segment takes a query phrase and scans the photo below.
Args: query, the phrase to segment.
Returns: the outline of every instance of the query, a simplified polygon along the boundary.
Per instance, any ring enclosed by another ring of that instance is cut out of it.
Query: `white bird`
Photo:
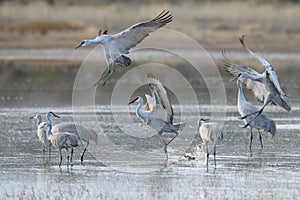
[[[67,152],[70,147],[71,149],[71,154],[70,158],[69,155],[67,158],[68,162],[68,166],[70,162],[72,166],[72,162],[73,152],[74,152],[73,148],[78,146],[78,137],[74,134],[66,132],[58,132],[54,134],[53,135],[51,131],[52,129],[52,123],[48,123],[47,125],[48,129],[48,138],[52,145],[58,149],[59,150],[60,158],[59,167],[61,166],[62,160],[63,159],[61,150],[66,148]]]
[[[151,90],[152,96],[146,95],[147,101],[146,106],[144,110],[142,110],[143,102],[143,98],[139,96],[135,97],[129,104],[138,103],[136,110],[136,114],[139,119],[143,122],[151,127],[157,131],[159,136],[163,142],[165,146],[164,151],[168,160],[167,147],[178,135],[179,127],[185,126],[181,123],[173,124],[173,115],[174,115],[172,106],[170,102],[165,89],[161,82],[157,79],[155,77],[152,73],[148,72],[147,71],[147,75],[149,80],[149,86]],[[170,132],[175,133],[175,136],[173,137],[167,142],[163,136],[163,132]]]
[[[107,65],[106,69],[101,76],[94,85],[95,86],[104,78],[103,87],[115,71],[115,65],[118,65],[122,67],[128,67],[131,63],[131,59],[123,54],[128,54],[130,49],[134,47],[139,43],[152,32],[153,32],[163,26],[172,21],[172,15],[167,11],[163,10],[158,16],[153,19],[143,22],[134,25],[121,32],[114,35],[108,35],[106,29],[102,34],[102,31],[100,30],[97,37],[91,40],[83,40],[76,48],[76,49],[80,47],[89,45],[90,44],[101,44],[104,48]]]
[[[60,123],[53,126],[52,127],[52,132],[54,135],[61,132],[66,132],[74,134],[78,137],[78,139],[86,143],[84,150],[81,156],[81,163],[83,163],[84,157],[84,155],[88,147],[90,142],[96,144],[97,142],[98,136],[95,130],[91,128],[78,124],[74,123],[68,123],[64,122],[66,123]],[[59,117],[52,112],[48,112],[47,115],[48,123],[52,125],[52,121],[51,116],[54,116]]]
[[[214,162],[216,168],[216,146],[217,142],[220,142],[223,138],[222,128],[219,125],[219,124],[213,122],[209,122],[208,123],[209,119],[200,119],[198,123],[198,128],[200,136],[203,141],[203,149],[206,155],[206,160],[207,172],[208,170],[208,161],[210,152],[213,150],[214,158]]]
[[[230,73],[237,77],[232,80],[238,79],[242,81],[248,90],[252,91],[257,100],[264,104],[261,109],[260,109],[255,112],[247,114],[247,116],[242,116],[241,119],[244,119],[249,116],[256,114],[252,120],[254,120],[257,116],[261,114],[265,107],[270,103],[277,105],[290,112],[291,108],[285,97],[288,97],[282,90],[279,83],[277,76],[272,65],[268,63],[265,59],[251,51],[246,45],[244,41],[245,36],[243,35],[240,39],[240,41],[244,47],[247,51],[261,62],[266,69],[265,69],[264,73],[261,74],[254,70],[248,67],[235,64],[231,63],[227,58],[223,50],[224,62],[224,68]],[[246,127],[250,124],[248,123],[243,127]]]
[[[260,143],[261,143],[261,148],[263,148],[262,140],[260,130],[262,130],[269,133],[273,136],[275,136],[276,130],[276,126],[275,122],[266,115],[267,114],[262,113],[258,116],[255,119],[252,115],[252,118],[250,114],[257,111],[258,109],[254,106],[248,102],[246,100],[243,93],[243,89],[241,81],[238,78],[237,82],[238,92],[238,103],[237,101],[238,110],[241,116],[248,116],[243,120],[245,124],[249,124],[250,128],[250,141],[249,145],[250,151],[251,153],[251,148],[253,136],[252,133],[252,129],[255,128],[258,130]]]
[[[33,116],[29,118],[32,119],[37,119],[37,136],[39,140],[42,144],[42,149],[43,153],[48,150],[50,156],[51,148],[51,143],[49,141],[47,136],[48,132],[47,122],[42,122],[42,118],[40,114],[36,114]]]

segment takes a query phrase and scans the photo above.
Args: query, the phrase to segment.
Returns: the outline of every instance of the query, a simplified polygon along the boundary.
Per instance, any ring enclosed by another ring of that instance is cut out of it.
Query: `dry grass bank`
[[[8,2],[1,5],[0,10],[0,23],[1,27],[0,34],[0,44],[2,48],[53,47],[73,47],[83,38],[91,38],[95,37],[99,28],[107,28],[110,33],[115,33],[126,28],[134,23],[151,18],[156,15],[163,9],[170,9],[174,16],[174,21],[166,27],[185,33],[201,43],[205,47],[209,49],[225,48],[240,48],[237,37],[243,33],[247,34],[249,39],[256,43],[256,49],[261,49],[296,52],[300,50],[300,4],[259,4],[251,2],[244,3],[240,2],[216,2],[210,3],[192,2],[173,4],[166,3],[160,4],[132,4],[128,5],[121,3],[99,6],[78,6],[80,5],[68,6],[64,5],[52,6],[42,3],[30,4],[26,6]]]

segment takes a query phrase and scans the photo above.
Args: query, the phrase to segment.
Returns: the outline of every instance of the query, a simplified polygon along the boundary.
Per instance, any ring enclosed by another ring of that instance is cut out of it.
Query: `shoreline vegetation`
[[[109,34],[114,34],[129,27],[130,26],[141,21],[150,19],[157,15],[162,9],[167,9],[171,11],[174,16],[174,21],[165,27],[184,33],[203,45],[204,49],[213,50],[225,48],[236,50],[241,49],[237,38],[242,34],[246,34],[251,48],[254,44],[256,51],[300,52],[300,26],[298,26],[300,19],[300,4],[293,1],[284,2],[279,0],[271,4],[258,1],[249,1],[245,2],[233,1],[190,1],[186,2],[172,1],[161,3],[157,1],[152,2],[148,1],[141,3],[137,1],[132,1],[132,3],[126,3],[119,1],[101,1],[101,4],[91,0],[84,3],[77,2],[70,4],[68,0],[57,3],[53,0],[48,1],[39,1],[20,1],[24,3],[13,1],[5,1],[0,4],[0,22],[1,26],[0,35],[0,44],[3,49],[50,48],[72,48],[84,38],[93,38],[97,35],[98,29],[108,29]],[[170,44],[176,44],[176,39],[166,35],[160,35],[155,42],[159,43],[162,40],[168,40]],[[183,44],[177,44],[179,47]]]

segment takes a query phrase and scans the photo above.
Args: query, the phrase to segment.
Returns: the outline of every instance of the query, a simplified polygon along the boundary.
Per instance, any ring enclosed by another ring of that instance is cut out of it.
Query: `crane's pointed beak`
[[[209,119],[202,119],[206,122],[209,122],[211,120]]]
[[[81,42],[79,45],[74,48],[77,49],[83,45]]]
[[[236,81],[239,77],[237,75],[236,77],[230,80],[230,82]]]
[[[50,113],[55,117],[59,118],[61,117],[56,114],[52,112]]]
[[[32,116],[28,119],[33,119],[35,116],[36,115]]]
[[[137,100],[135,99],[131,100],[128,104],[129,105],[135,102]]]

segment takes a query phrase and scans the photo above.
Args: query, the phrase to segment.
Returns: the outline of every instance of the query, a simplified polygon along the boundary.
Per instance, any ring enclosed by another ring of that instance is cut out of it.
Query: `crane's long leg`
[[[159,130],[158,134],[162,141],[163,141],[164,145],[165,145],[164,150],[166,156],[166,160],[168,160],[168,156],[167,147],[168,144],[165,140],[162,134],[164,132],[160,131]]]
[[[250,152],[252,152],[252,149],[251,149],[253,137],[252,132],[252,128],[251,126],[250,133],[250,143],[249,144]]]
[[[264,102],[264,104],[261,109],[252,113],[239,118],[240,119],[244,119],[252,115],[256,115],[244,126],[242,127],[245,128],[248,126],[249,126],[250,123],[263,112],[264,108],[271,102],[271,97],[272,96],[268,95]]]
[[[166,144],[169,145],[178,135],[178,133],[177,132],[173,132],[175,133],[175,136],[170,139],[170,141]]]
[[[62,159],[63,159],[61,151],[61,149],[59,149],[60,159],[59,167],[61,167]]]
[[[49,153],[48,151],[49,155],[49,161],[51,161],[51,149],[52,145],[49,141],[49,145],[48,149],[49,147]]]
[[[216,144],[214,147],[214,162],[216,168]]]
[[[206,140],[205,144],[206,150],[206,163],[207,173],[208,171],[208,166],[209,154],[208,147],[208,143]]]
[[[89,141],[87,141],[87,143],[83,152],[81,156],[81,165],[83,162],[84,155],[89,145]]]
[[[44,144],[42,144],[42,155],[44,158],[44,154],[46,150],[46,149]]]
[[[104,78],[109,74],[111,70],[110,69],[111,64],[108,64],[108,65],[100,77],[95,83],[93,86],[94,87],[98,85],[100,81]]]
[[[72,161],[73,153],[74,151],[72,146],[71,151],[71,155],[70,160],[71,168],[73,166]]]
[[[175,133],[175,136],[171,138],[169,142],[166,142],[162,134],[163,132],[160,131],[158,134],[162,140],[165,145],[164,150],[165,153],[168,160],[168,156],[167,147],[178,135],[178,133],[177,132],[173,132]]]
[[[113,63],[111,64],[112,70],[110,70],[110,71],[106,77],[102,85],[102,86],[106,86],[105,85],[110,78],[113,74],[115,71],[115,63]]]
[[[70,156],[68,154],[67,156],[67,167],[69,167],[70,160]]]
[[[253,117],[252,118],[247,124],[242,127],[243,128],[245,128],[250,125],[251,122],[263,112],[264,107],[260,110],[245,116],[244,116],[239,119],[244,119],[252,115],[257,114]]]
[[[261,145],[261,149],[263,149],[262,137],[259,129],[258,128],[259,138]]]

